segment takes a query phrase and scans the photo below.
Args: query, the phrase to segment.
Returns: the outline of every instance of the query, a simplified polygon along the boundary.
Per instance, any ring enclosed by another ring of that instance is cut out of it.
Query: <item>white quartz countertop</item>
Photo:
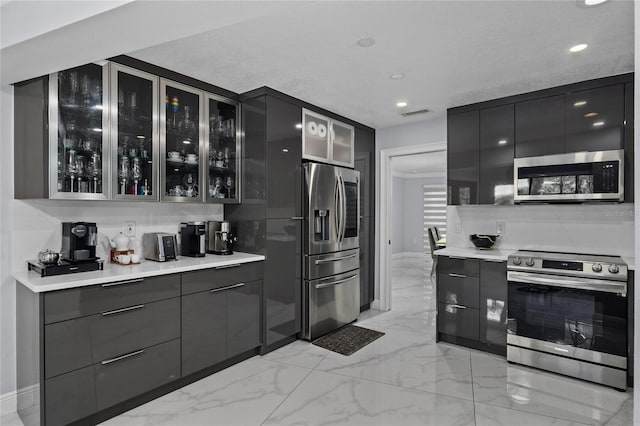
[[[495,260],[506,261],[508,256],[517,250],[483,249],[479,249],[470,247],[466,248],[458,247],[447,247],[436,251],[435,254],[441,256],[448,256],[473,258],[489,260]]]
[[[20,282],[32,291],[38,293],[127,280],[206,269],[235,264],[261,261],[266,258],[262,255],[237,252],[230,255],[216,255],[208,254],[200,258],[182,257],[176,261],[159,262],[144,260],[138,265],[118,265],[105,262],[103,270],[99,271],[85,272],[47,277],[41,277],[38,273],[26,270],[26,263],[24,271],[14,272],[12,275],[15,280]]]

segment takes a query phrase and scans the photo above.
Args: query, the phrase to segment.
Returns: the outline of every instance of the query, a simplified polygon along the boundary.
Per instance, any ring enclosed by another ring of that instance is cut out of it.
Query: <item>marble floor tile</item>
[[[477,403],[475,405],[475,425],[478,426],[571,426],[583,426],[584,424],[525,412]]]
[[[10,413],[12,414],[7,414],[0,417],[0,425],[3,426],[23,426],[23,423],[19,417],[17,413]]]
[[[441,426],[452,425],[468,425],[474,423],[473,402],[444,396],[326,373],[313,371],[296,390],[266,421],[264,425],[434,425]]]
[[[503,359],[478,352],[471,352],[474,398],[475,402],[504,407],[586,424],[603,424],[620,411],[624,403],[632,397],[632,392],[625,393],[606,387],[563,376],[509,363]]]
[[[263,356],[263,359],[274,361],[306,368],[313,369],[322,361],[329,351],[304,340],[298,340],[294,342],[269,353]]]
[[[295,389],[311,370],[254,357],[150,402],[103,423],[104,426],[175,425],[187,426],[204,425],[258,425]]]

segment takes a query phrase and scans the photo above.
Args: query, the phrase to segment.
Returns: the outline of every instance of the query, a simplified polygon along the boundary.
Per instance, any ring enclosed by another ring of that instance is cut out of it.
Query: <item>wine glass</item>
[[[77,174],[78,168],[77,162],[76,151],[72,149],[68,151],[67,174],[70,178],[71,185],[70,186],[70,192],[74,192],[74,181]]]
[[[130,165],[128,156],[121,156],[120,163],[118,175],[120,180],[121,189],[120,194],[126,194],[125,187],[128,178],[130,174]]]
[[[78,192],[88,192],[88,188],[83,188],[83,183],[83,179],[87,172],[87,166],[85,157],[80,155],[76,157],[76,172],[78,180]]]
[[[93,176],[94,186],[93,184],[94,193],[97,193],[98,179],[101,175],[102,171],[101,166],[101,161],[100,154],[96,153],[93,153],[92,156],[90,171],[90,175]]]
[[[134,194],[138,196],[138,183],[142,176],[140,157],[134,157],[133,160],[133,164],[131,172],[131,175],[134,181]]]

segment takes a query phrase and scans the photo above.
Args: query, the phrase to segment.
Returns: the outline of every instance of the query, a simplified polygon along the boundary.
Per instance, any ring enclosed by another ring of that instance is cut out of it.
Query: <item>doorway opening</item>
[[[381,150],[380,159],[381,163],[380,186],[380,248],[379,301],[377,308],[384,311],[391,310],[392,276],[392,259],[395,257],[431,259],[431,251],[425,227],[437,226],[442,233],[446,231],[446,142],[441,143]]]

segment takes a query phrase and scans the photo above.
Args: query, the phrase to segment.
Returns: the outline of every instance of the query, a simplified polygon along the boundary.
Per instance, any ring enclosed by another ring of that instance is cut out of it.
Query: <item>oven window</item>
[[[627,299],[612,293],[589,291],[549,286],[508,282],[508,333],[533,339],[576,347],[625,357],[627,350]]]

